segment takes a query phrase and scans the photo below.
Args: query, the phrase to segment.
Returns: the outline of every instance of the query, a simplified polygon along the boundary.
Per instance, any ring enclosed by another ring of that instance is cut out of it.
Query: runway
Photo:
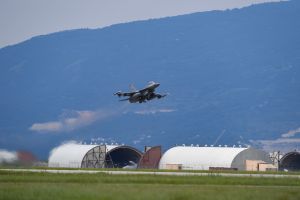
[[[266,178],[295,178],[300,179],[300,175],[294,174],[254,174],[232,173],[227,173],[205,172],[184,172],[176,171],[172,172],[154,171],[120,171],[99,170],[71,170],[43,169],[0,169],[0,171],[24,172],[48,173],[74,174],[96,174],[100,173],[114,175],[149,175],[170,176],[212,176],[233,177],[245,177]]]

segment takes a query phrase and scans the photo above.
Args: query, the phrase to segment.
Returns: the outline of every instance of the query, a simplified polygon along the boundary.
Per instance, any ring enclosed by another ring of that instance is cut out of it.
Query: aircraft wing
[[[119,100],[120,101],[128,101],[130,99],[128,98]]]
[[[143,93],[142,94],[147,91],[149,92],[153,92],[154,90],[147,87],[148,88],[146,88],[139,90],[139,93]]]

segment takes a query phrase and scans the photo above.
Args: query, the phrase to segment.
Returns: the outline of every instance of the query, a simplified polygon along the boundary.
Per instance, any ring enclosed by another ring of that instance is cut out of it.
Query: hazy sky
[[[215,10],[222,10],[230,8],[242,7],[256,3],[275,1],[280,0],[0,0],[0,48],[8,45],[17,43],[35,36],[64,30],[80,28],[97,28],[119,23],[152,18],[158,18],[168,16],[172,16],[200,11]]]

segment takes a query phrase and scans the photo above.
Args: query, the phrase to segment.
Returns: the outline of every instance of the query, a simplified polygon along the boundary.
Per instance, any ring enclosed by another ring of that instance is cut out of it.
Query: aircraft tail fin
[[[136,92],[137,90],[135,86],[133,85],[135,84],[130,84],[129,87],[131,91],[132,92]]]

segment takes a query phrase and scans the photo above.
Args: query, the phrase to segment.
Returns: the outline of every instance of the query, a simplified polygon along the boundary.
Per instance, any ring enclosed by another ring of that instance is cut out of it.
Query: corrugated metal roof
[[[182,165],[182,169],[190,169],[207,170],[211,167],[230,167],[233,160],[238,154],[247,148],[222,147],[202,147],[182,146],[178,146],[170,149],[164,153],[160,161],[159,166],[160,169],[167,169],[169,165],[173,165],[175,164]]]
[[[53,149],[50,153],[48,164],[49,167],[60,167],[75,168],[79,168],[81,167],[81,163],[86,153],[93,148],[100,145],[88,145],[73,143],[68,143],[59,146]],[[106,145],[106,152],[107,152],[116,147],[118,146],[116,145]]]

